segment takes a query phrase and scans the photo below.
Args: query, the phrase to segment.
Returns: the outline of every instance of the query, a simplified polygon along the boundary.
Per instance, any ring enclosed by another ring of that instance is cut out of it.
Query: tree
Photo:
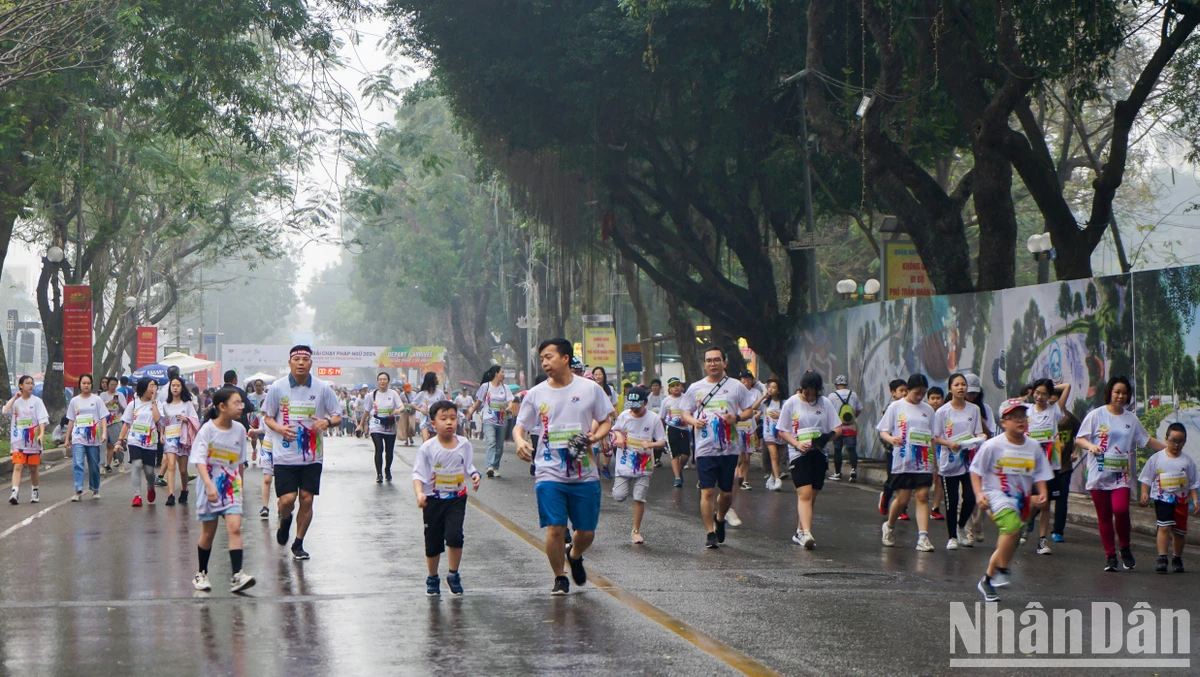
[[[1178,395],[1182,400],[1186,400],[1196,395],[1197,391],[1197,378],[1196,365],[1191,356],[1184,354],[1180,359],[1180,364],[1175,379],[1176,391]]]
[[[116,0],[15,0],[0,6],[0,90],[21,81],[64,70],[90,67],[104,57],[103,36],[106,22],[111,20],[119,4]]]

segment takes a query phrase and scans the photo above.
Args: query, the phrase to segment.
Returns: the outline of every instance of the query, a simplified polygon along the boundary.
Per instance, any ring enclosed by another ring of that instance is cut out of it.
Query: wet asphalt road
[[[684,490],[672,489],[669,466],[655,473],[640,547],[630,544],[631,510],[606,496],[596,543],[586,556],[587,567],[606,589],[589,584],[560,599],[548,596],[552,580],[544,555],[527,540],[541,541],[531,478],[510,447],[500,479],[486,480],[467,513],[462,598],[425,598],[422,526],[407,475],[414,448],[399,448],[394,484],[375,485],[369,442],[349,439],[330,439],[315,521],[304,544],[313,559],[297,563],[272,539],[276,521],[245,520],[245,567],[259,582],[242,598],[228,593],[229,565],[222,528],[209,567],[215,590],[207,596],[191,590],[198,527],[192,508],[154,506],[132,509],[128,474],[105,479],[100,500],[72,504],[69,462],[49,468],[42,481],[43,503],[30,506],[26,487],[19,506],[0,506],[0,671],[15,675],[221,675],[732,674],[773,670],[781,674],[962,674],[950,665],[950,602],[976,603],[975,585],[994,544],[994,528],[976,548],[947,553],[944,522],[931,523],[936,553],[915,552],[915,522],[900,525],[896,549],[881,548],[875,490],[830,482],[820,497],[814,528],[818,549],[806,553],[789,542],[795,523],[794,493],[765,492],[755,461],[754,491],[739,494],[735,507],[745,521],[718,551],[704,550],[694,473],[687,473]],[[1120,601],[1127,614],[1137,602],[1200,613],[1200,558],[1186,559],[1195,573],[1162,576],[1153,573],[1153,544],[1135,539],[1138,571],[1105,574],[1097,534],[1071,526],[1052,556],[1034,556],[1032,542],[1020,551],[1001,607],[1021,613],[1031,601],[1053,608],[1086,608],[1093,601]],[[1034,668],[1021,666],[983,671],[988,674],[1188,674],[1190,669]],[[247,470],[247,514],[260,507],[260,470]],[[1199,621],[1191,626],[1191,647],[1200,647]]]

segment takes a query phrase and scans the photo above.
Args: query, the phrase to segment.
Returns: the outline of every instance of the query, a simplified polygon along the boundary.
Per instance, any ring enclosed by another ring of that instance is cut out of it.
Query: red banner
[[[151,364],[155,363],[157,359],[158,329],[156,326],[138,326],[137,331],[136,362],[135,369]]]
[[[209,374],[208,370],[204,370],[193,373],[193,380],[201,391],[205,390],[208,386]],[[194,356],[198,359],[207,360],[207,353],[198,353]]]
[[[79,376],[92,371],[92,299],[90,287],[86,285],[69,285],[63,287],[63,322],[62,329],[63,351],[64,385],[68,387],[78,387]]]

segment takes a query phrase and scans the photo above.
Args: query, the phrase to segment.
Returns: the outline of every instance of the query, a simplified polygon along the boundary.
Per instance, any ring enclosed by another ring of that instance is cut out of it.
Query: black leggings
[[[384,454],[386,448],[386,471],[390,476],[394,453],[394,449],[396,437],[394,434],[371,433],[371,437],[374,445],[374,463],[378,475],[384,474]]]
[[[943,476],[942,478],[947,504],[947,515],[946,523],[949,537],[953,539],[958,537],[959,531],[965,527],[974,510],[976,501],[969,473],[955,476]],[[961,511],[959,510],[960,486],[962,495]],[[959,518],[955,519],[955,512],[959,512]]]

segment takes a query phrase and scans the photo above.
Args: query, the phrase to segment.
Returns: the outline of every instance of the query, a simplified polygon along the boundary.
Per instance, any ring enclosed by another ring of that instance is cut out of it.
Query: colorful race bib
[[[572,437],[582,433],[582,426],[578,423],[572,424],[551,424],[547,432],[548,446],[551,449],[563,449],[567,448]]]
[[[25,418],[20,418],[16,419],[15,423],[15,427],[20,430],[28,429],[33,427],[33,420],[30,416]]]
[[[908,432],[906,441],[911,445],[915,447],[929,447],[932,440],[932,432],[928,427],[921,428],[913,426]]]
[[[1036,459],[1033,451],[1024,449],[1005,449],[1004,455],[996,461],[996,469],[999,474],[1010,475],[1033,475],[1036,465]]]
[[[78,414],[75,420],[75,425],[78,427],[90,427],[96,424],[93,414]]]
[[[1159,485],[1160,489],[1166,493],[1181,493],[1185,488],[1187,484],[1187,473],[1182,471],[1176,472],[1164,472],[1160,471],[1158,475]]]
[[[178,440],[181,436],[181,424],[173,424],[166,427],[164,433],[167,440]]]
[[[461,471],[452,471],[444,469],[440,463],[434,466],[434,487],[436,492],[440,495],[456,495],[465,490],[465,474]]]
[[[1117,451],[1108,451],[1103,455],[1101,467],[1103,472],[1126,473],[1129,469],[1129,460],[1128,455],[1123,452]]]
[[[803,442],[816,440],[821,434],[820,429],[816,427],[802,428],[796,433],[795,437],[798,443],[803,443]]]
[[[704,413],[718,416],[724,414],[726,410],[727,402],[725,399],[710,399],[704,406]]]

